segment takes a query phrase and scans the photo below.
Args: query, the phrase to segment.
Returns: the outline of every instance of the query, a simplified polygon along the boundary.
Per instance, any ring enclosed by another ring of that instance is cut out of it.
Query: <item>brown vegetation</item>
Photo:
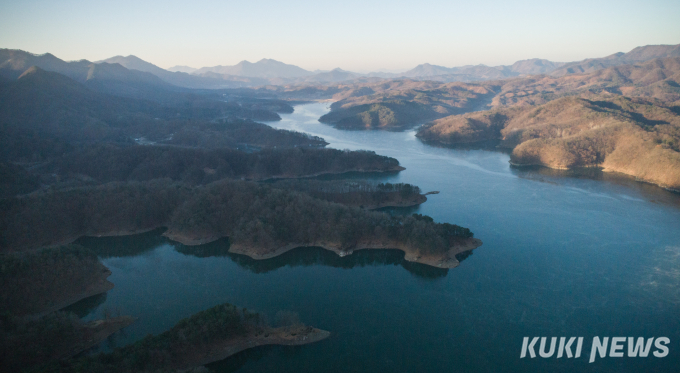
[[[576,74],[558,77],[540,75],[508,80],[503,82],[501,91],[494,97],[492,106],[497,107],[519,105],[540,105],[560,97],[571,95],[582,95],[599,94],[606,92],[624,95],[628,97],[642,97],[658,99],[667,103],[677,102],[680,98],[680,57],[669,57],[660,59],[651,60],[644,63],[612,67],[585,74]]]
[[[621,172],[670,189],[680,189],[680,117],[674,110],[657,101],[609,94],[585,99],[570,97],[559,99],[540,106],[501,108],[488,111],[444,118],[422,127],[418,134],[421,139],[449,144],[490,139],[502,139],[501,146],[514,148],[510,161],[519,165],[542,165],[554,168],[588,167],[597,166],[609,171]]]
[[[479,85],[460,83],[445,83],[427,90],[413,89],[406,89],[402,87],[392,88],[368,95],[358,96],[350,96],[332,104],[331,112],[321,117],[319,121],[333,124],[337,127],[347,129],[403,129],[436,118],[470,111],[491,99],[498,87],[492,84]]]
[[[554,76],[538,75],[501,80],[471,83],[443,83],[431,81],[396,80],[338,85],[334,87],[286,87],[273,89],[282,97],[301,98],[324,98],[334,100],[331,112],[322,117],[321,121],[346,129],[402,129],[425,121],[452,115],[457,115],[485,108],[487,104],[492,107],[501,108],[511,106],[532,106],[541,105],[562,97],[577,96],[586,98],[603,93],[621,94],[627,97],[642,97],[657,99],[671,106],[680,104],[680,57],[665,57],[634,64],[614,66],[581,74],[572,74],[558,77]],[[461,140],[474,141],[484,134],[475,134],[477,126],[472,122],[466,125],[458,123],[469,128],[469,137]]]

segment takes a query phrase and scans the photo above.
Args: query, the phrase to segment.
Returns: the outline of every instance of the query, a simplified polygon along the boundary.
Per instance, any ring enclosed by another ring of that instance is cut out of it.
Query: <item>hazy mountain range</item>
[[[566,63],[539,59],[522,60],[510,65],[495,66],[477,65],[446,67],[426,63],[399,74],[384,72],[364,74],[347,71],[337,68],[331,71],[311,71],[271,59],[263,59],[254,63],[243,61],[235,65],[194,68],[186,66],[176,66],[167,70],[145,61],[135,56],[117,56],[95,62],[85,60],[66,62],[51,54],[37,55],[19,50],[0,49],[0,77],[13,80],[33,65],[45,70],[61,73],[97,91],[128,97],[143,97],[158,101],[171,100],[174,92],[180,92],[184,89],[213,89],[247,87],[270,85],[300,85],[329,84],[352,81],[370,81],[401,78],[447,82],[469,82],[504,79],[522,76],[544,74],[558,76],[588,73],[614,66],[638,63],[658,58],[680,56],[680,45],[650,45],[636,48],[627,53],[617,53],[606,57]]]
[[[511,65],[492,66],[480,65],[471,65],[456,67],[446,67],[425,63],[403,73],[373,72],[366,74],[350,72],[338,68],[328,72],[310,71],[270,59],[264,59],[254,63],[243,61],[233,66],[222,66],[195,68],[184,66],[176,66],[168,70],[188,73],[196,75],[203,75],[208,72],[225,75],[269,79],[276,78],[284,80],[279,81],[287,84],[304,83],[332,83],[364,77],[369,77],[389,79],[398,78],[408,78],[420,80],[426,79],[446,82],[461,81],[469,82],[473,81],[502,79],[526,75],[549,74],[555,76],[561,76],[571,74],[588,73],[609,67],[646,61],[657,58],[680,56],[680,45],[650,45],[636,48],[627,53],[620,52],[603,58],[594,58],[572,62],[557,62],[537,58],[518,61]],[[115,62],[110,60],[106,62]]]
[[[312,75],[313,73],[294,65],[287,64],[271,59],[263,59],[255,63],[246,61],[242,61],[233,66],[224,66],[204,67],[198,69],[192,73],[198,75],[209,72],[225,75],[231,75],[260,78],[297,78]]]
[[[675,57],[680,56],[680,44],[678,45],[650,45],[635,48],[627,53],[619,52],[603,58],[594,58],[565,64],[559,68],[550,73],[554,76],[562,76],[572,74],[589,73],[609,67],[643,62],[658,58]]]

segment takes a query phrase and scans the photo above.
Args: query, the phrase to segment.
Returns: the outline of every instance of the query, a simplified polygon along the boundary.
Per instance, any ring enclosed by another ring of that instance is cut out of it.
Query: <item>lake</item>
[[[227,240],[199,247],[187,247],[161,238],[158,231],[131,237],[81,239],[81,243],[96,250],[112,273],[113,290],[70,307],[87,320],[118,313],[138,317],[138,321],[107,342],[104,349],[127,344],[146,336],[170,329],[178,320],[225,301],[263,314],[273,322],[280,311],[295,312],[304,323],[332,332],[331,338],[315,344],[293,347],[270,346],[250,350],[208,367],[216,372],[505,372],[586,371],[601,372],[678,371],[680,358],[680,195],[620,175],[606,174],[597,170],[557,171],[541,168],[519,169],[509,166],[509,154],[490,149],[432,147],[416,139],[414,130],[399,132],[369,131],[339,131],[316,120],[328,110],[329,102],[302,105],[270,126],[304,132],[323,137],[333,149],[365,149],[397,158],[407,170],[391,174],[349,175],[384,182],[417,184],[424,192],[441,191],[420,206],[391,212],[427,214],[439,222],[448,222],[470,228],[484,243],[456,268],[447,271],[403,261],[403,253],[392,250],[360,251],[343,258],[319,248],[300,248],[274,259],[259,261],[226,253]],[[670,354],[664,358],[603,358],[589,365],[590,341],[595,337],[669,337]],[[520,359],[523,337],[527,336],[585,337],[583,356],[578,359]]]

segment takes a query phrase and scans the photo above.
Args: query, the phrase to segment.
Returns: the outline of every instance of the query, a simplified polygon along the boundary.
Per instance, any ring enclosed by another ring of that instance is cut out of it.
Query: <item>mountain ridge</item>
[[[680,56],[680,44],[675,45],[649,45],[637,47],[626,53],[618,52],[608,56],[600,58],[591,58],[580,61],[571,62],[551,72],[550,75],[555,76],[561,76],[575,74],[591,73],[600,70],[610,67],[646,62],[655,59]]]
[[[208,72],[230,75],[258,78],[298,78],[311,75],[314,73],[296,66],[284,63],[276,60],[264,58],[254,63],[244,60],[233,66],[227,66],[221,65],[210,67],[202,67],[193,72],[193,74],[200,74]]]

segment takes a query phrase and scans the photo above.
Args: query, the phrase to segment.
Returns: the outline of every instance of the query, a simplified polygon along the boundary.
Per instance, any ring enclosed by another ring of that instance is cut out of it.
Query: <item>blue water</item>
[[[428,196],[428,201],[411,211],[432,216],[435,220],[467,226],[485,243],[457,268],[445,271],[405,263],[396,251],[361,252],[341,259],[321,249],[305,248],[271,260],[259,262],[235,255],[208,256],[228,245],[220,241],[201,255],[150,234],[117,244],[136,246],[129,254],[103,253],[102,260],[111,271],[115,288],[84,307],[86,318],[100,317],[104,312],[137,316],[139,320],[109,342],[109,347],[119,346],[172,327],[179,319],[225,301],[261,313],[274,320],[278,311],[294,311],[304,323],[333,332],[329,339],[316,344],[296,347],[265,347],[251,350],[208,367],[219,372],[517,372],[576,371],[609,372],[678,372],[680,363],[680,195],[622,176],[596,171],[560,172],[543,169],[511,169],[508,154],[493,150],[440,148],[421,143],[413,131],[397,132],[369,131],[339,131],[316,120],[328,110],[325,102],[298,106],[293,114],[282,115],[283,121],[268,124],[324,137],[334,149],[369,149],[398,159],[407,170],[398,173],[368,175],[372,180],[414,183],[424,191],[438,190],[440,194]],[[593,336],[669,337],[670,354],[664,358],[606,358],[587,363]],[[585,336],[583,356],[578,359],[519,359],[524,336]],[[88,245],[104,245],[104,241],[90,240]]]

